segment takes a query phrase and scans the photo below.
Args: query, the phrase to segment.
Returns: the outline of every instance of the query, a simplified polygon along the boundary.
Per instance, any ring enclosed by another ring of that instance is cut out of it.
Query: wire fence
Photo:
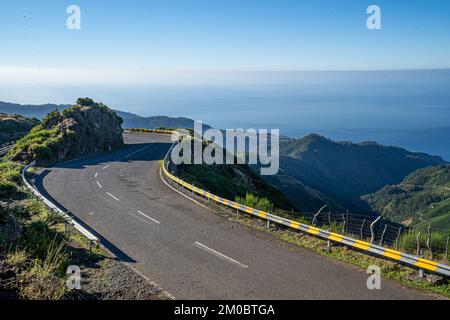
[[[448,264],[449,260],[449,236],[432,229],[429,224],[427,228],[409,228],[402,224],[391,221],[375,215],[370,215],[358,214],[347,212],[326,212],[324,207],[316,213],[289,211],[277,209],[261,208],[255,208],[261,210],[265,210],[273,214],[296,221],[317,227],[374,244],[414,255],[441,263]],[[176,175],[177,167],[170,162],[170,171]]]
[[[278,210],[274,210],[274,214],[280,215],[290,219],[305,223],[371,243],[419,256],[439,262],[447,264],[449,257],[449,243],[450,237],[444,234],[434,230],[429,225],[425,228],[409,228],[401,224],[384,219],[378,216],[358,214],[347,212],[341,213],[320,211],[316,213],[301,212]]]

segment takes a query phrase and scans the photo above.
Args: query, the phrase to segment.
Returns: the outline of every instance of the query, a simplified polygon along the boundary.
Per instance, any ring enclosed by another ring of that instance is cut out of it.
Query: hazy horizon
[[[294,137],[314,132],[342,140],[374,140],[384,144],[399,145],[413,150],[441,154],[450,159],[449,125],[450,117],[450,2],[442,0],[428,2],[416,0],[406,2],[381,0],[376,3],[380,11],[380,28],[368,28],[369,4],[366,0],[318,1],[285,0],[281,3],[273,1],[201,0],[190,3],[181,0],[167,1],[130,0],[126,3],[79,0],[75,3],[79,10],[79,28],[71,30],[67,24],[70,15],[69,2],[28,0],[1,3],[0,22],[2,46],[0,54],[0,100],[29,104],[71,104],[80,96],[88,96],[113,108],[146,116],[156,115],[181,116],[203,121],[218,128],[279,128],[283,134]]]

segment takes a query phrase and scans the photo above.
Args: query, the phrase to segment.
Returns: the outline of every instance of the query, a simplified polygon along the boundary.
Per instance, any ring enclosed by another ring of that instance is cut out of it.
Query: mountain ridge
[[[129,112],[119,111],[121,110],[111,109],[120,117],[124,120],[122,126],[126,129],[134,128],[155,129],[161,127],[167,127],[171,128],[175,127],[180,128],[188,128],[193,129],[194,120],[188,118],[182,117],[154,116],[145,117]],[[54,110],[62,111],[70,107],[70,104],[42,104],[40,105],[24,104],[25,105],[0,101],[0,112],[7,114],[15,114],[27,117],[34,117],[40,119],[44,118],[48,113]],[[210,125],[203,124],[204,128],[206,129],[210,128]]]
[[[371,141],[359,143],[353,143],[346,141],[337,142],[316,134],[311,134],[299,139],[292,139],[280,142],[280,174],[269,178],[272,183],[286,193],[292,194],[295,198],[295,191],[304,189],[305,185],[318,194],[327,203],[327,199],[333,199],[335,203],[328,203],[331,206],[343,208],[358,212],[370,212],[371,208],[359,197],[377,191],[386,185],[398,183],[415,170],[429,166],[444,164],[448,162],[438,156],[433,156],[423,153],[412,152],[399,147],[381,145]],[[301,200],[290,198],[295,203],[301,207]]]

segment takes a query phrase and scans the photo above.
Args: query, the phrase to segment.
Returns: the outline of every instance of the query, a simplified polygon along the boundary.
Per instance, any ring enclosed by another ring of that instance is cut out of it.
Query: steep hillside
[[[40,164],[49,164],[74,158],[93,153],[107,151],[119,147],[123,145],[122,129],[121,127],[122,119],[120,118],[106,106],[100,103],[96,103],[89,98],[79,99],[76,105],[66,109],[61,113],[56,110],[48,114],[43,120],[41,124],[32,129],[30,133],[17,142],[7,155],[9,159],[21,162],[30,162],[35,160]]]
[[[280,173],[273,177],[269,178],[271,182],[287,194],[291,194],[291,198],[297,205],[302,206],[303,199],[296,195],[297,191],[301,191],[307,186],[310,193],[317,194],[327,203],[336,204],[355,212],[366,212],[371,208],[359,198],[363,195],[374,192],[389,184],[395,184],[401,181],[409,174],[420,168],[446,163],[442,158],[420,153],[410,152],[401,148],[383,146],[373,142],[355,144],[348,142],[336,142],[317,135],[312,134],[301,139],[282,141],[280,147]]]
[[[231,165],[181,164],[176,167],[176,175],[186,181],[194,185],[226,199],[234,201],[263,210],[281,209],[290,211],[295,208],[291,201],[278,189],[274,187],[261,177],[248,165]],[[224,160],[227,157],[225,149],[216,144],[216,148],[215,152],[221,152]],[[202,146],[203,150],[213,142],[205,141]],[[193,163],[193,154],[191,158],[191,163]],[[190,146],[194,151],[194,145]]]
[[[437,166],[421,169],[409,175],[399,184],[386,186],[377,192],[363,197],[371,206],[375,211],[390,219],[410,225],[414,226],[427,224],[431,222],[433,230],[438,230],[450,234],[450,165]]]
[[[199,187],[229,200],[235,201],[237,197],[246,197],[247,194],[262,198],[265,198],[273,204],[275,208],[286,210],[291,210],[295,207],[290,200],[280,191],[272,186],[260,177],[249,167],[245,165],[182,165],[178,167],[177,174],[182,179]]]
[[[0,113],[0,145],[14,141],[24,136],[35,126],[39,124],[38,120],[34,118],[26,118],[22,116],[18,115],[11,115]]]

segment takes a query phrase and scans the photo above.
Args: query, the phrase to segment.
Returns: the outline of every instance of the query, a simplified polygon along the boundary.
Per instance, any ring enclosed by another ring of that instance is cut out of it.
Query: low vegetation
[[[295,208],[290,200],[286,197],[280,191],[269,184],[246,165],[183,165],[178,166],[177,175],[185,181],[226,199],[232,200],[236,199],[241,203],[245,205],[252,204],[256,201],[261,210],[266,209],[276,209],[291,210]]]
[[[74,106],[67,108],[61,112],[57,110],[51,112],[43,118],[42,123],[32,129],[30,133],[18,141],[15,145],[9,152],[7,156],[11,160],[28,163],[34,160],[39,164],[46,165],[94,153],[106,151],[123,146],[122,127],[121,129],[122,119],[106,106],[101,103],[97,103],[88,98],[80,98]]]
[[[412,228],[426,230],[429,224],[431,224],[431,230],[440,232],[450,237],[450,165],[441,165],[418,170],[408,176],[399,184],[386,186],[377,192],[363,197],[371,206],[373,210],[389,219],[406,224]]]
[[[18,115],[8,115],[0,112],[0,146],[13,142],[19,139],[28,134],[31,129],[35,126],[39,124],[39,120],[35,118],[28,118]]]
[[[20,184],[20,172],[22,166],[3,160],[0,164],[0,182],[2,186],[8,185],[8,193],[2,192],[0,194],[0,297],[5,298],[32,299],[59,299],[66,295],[65,286],[65,269],[69,262],[69,255],[66,247],[67,237],[58,230],[59,219],[55,218],[45,207],[42,203],[28,195],[22,188]]]

